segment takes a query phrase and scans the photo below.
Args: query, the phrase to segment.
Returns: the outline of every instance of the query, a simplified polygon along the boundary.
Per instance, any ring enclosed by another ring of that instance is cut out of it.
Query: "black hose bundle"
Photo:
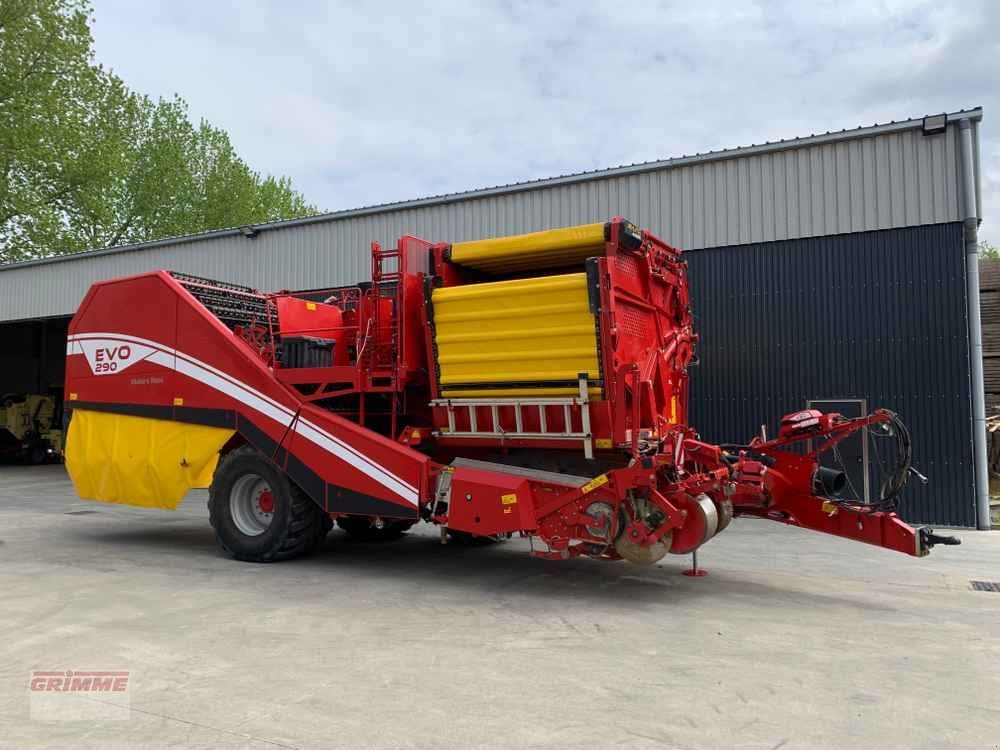
[[[879,425],[869,430],[875,455],[882,475],[879,498],[871,502],[867,507],[872,511],[891,512],[897,509],[900,496],[908,481],[912,464],[912,444],[910,434],[902,420],[893,412],[889,412],[889,423]],[[895,438],[894,443],[895,455],[884,460],[878,446],[878,441],[888,437]]]
[[[862,501],[848,478],[847,483],[853,492],[854,498],[833,501],[861,512],[892,512],[897,509],[900,496],[907,483],[912,470],[912,445],[909,431],[896,413],[886,411],[890,415],[887,423],[873,425],[866,430],[871,438],[872,446],[880,474],[879,497],[871,502]],[[884,459],[882,453],[879,449],[878,441],[894,437],[894,456],[886,455]],[[833,452],[843,469],[844,465],[838,449],[834,445]]]

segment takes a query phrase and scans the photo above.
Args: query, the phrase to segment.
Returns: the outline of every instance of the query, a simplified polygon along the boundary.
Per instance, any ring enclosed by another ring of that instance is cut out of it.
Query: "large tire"
[[[208,504],[211,524],[223,549],[238,560],[253,562],[273,562],[291,559],[314,552],[321,544],[332,527],[331,519],[306,494],[259,452],[247,445],[229,452],[220,462],[210,487]]]
[[[416,522],[401,520],[386,520],[381,528],[374,526],[369,518],[364,516],[343,516],[337,519],[337,525],[352,537],[362,541],[394,541],[400,539]]]

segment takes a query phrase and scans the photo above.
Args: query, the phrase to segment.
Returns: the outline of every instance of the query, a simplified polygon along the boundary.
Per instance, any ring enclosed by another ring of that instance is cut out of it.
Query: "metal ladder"
[[[371,370],[386,369],[391,370],[392,384],[391,390],[395,389],[397,359],[399,343],[397,339],[399,328],[397,318],[401,313],[401,300],[403,273],[401,255],[398,248],[385,249],[377,242],[371,242],[373,292],[372,329],[370,333],[375,342],[370,351],[370,366]],[[382,319],[382,307],[380,303],[381,299],[391,299],[393,303],[393,319],[386,321]],[[387,325],[392,327],[392,336],[389,342],[383,342],[379,340],[380,331]],[[390,294],[383,294],[387,286],[392,290]]]
[[[559,398],[525,398],[521,397],[492,399],[474,398],[463,399],[447,398],[432,400],[430,405],[447,408],[448,432],[440,431],[434,434],[444,437],[495,439],[524,439],[528,440],[557,439],[579,440],[582,444],[586,459],[593,459],[593,439],[591,429],[587,378],[579,378],[579,395]],[[546,408],[561,406],[563,414],[563,431],[552,431],[548,429]],[[499,409],[503,407],[513,407],[515,421],[515,431],[506,431],[500,425]],[[524,431],[524,408],[538,409],[539,431]],[[490,430],[480,426],[476,409],[490,407],[492,425]],[[456,413],[464,408],[468,415],[469,429],[465,431],[456,430]],[[580,407],[581,431],[572,430],[572,406]]]

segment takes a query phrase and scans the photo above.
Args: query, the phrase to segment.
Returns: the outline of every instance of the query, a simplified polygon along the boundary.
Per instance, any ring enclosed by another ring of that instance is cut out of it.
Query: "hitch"
[[[920,546],[922,554],[926,554],[930,549],[939,544],[948,546],[961,545],[961,540],[953,536],[944,536],[936,534],[932,528],[924,526],[918,529]]]

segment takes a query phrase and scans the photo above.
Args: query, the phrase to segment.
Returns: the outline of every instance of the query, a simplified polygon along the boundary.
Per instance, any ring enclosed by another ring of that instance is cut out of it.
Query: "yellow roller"
[[[476,269],[496,273],[510,273],[541,268],[554,268],[581,263],[586,259],[603,253],[605,222],[595,223],[518,235],[451,244],[450,258],[453,262]]]
[[[586,273],[578,273],[435,289],[432,296],[435,331],[442,396],[449,397],[566,396],[578,393],[578,373],[587,373],[591,381],[600,378],[595,317],[589,308]]]
[[[78,494],[86,499],[148,507],[175,509],[189,489],[207,487],[211,482],[219,457],[219,451],[232,436],[234,430],[150,418],[90,411],[77,409],[72,412],[65,452],[66,467]]]

